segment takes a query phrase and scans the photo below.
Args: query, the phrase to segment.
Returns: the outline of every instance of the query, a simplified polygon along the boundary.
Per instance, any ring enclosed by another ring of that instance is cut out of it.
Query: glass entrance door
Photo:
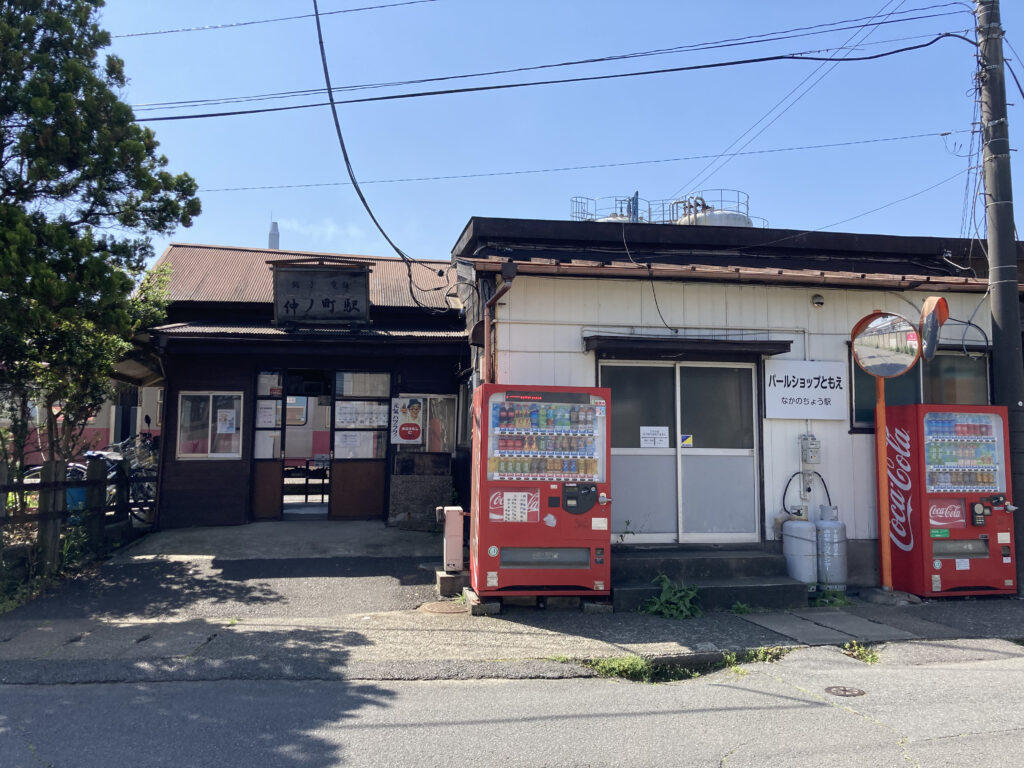
[[[612,507],[613,542],[626,544],[757,542],[760,537],[754,364],[632,363],[602,363],[599,383],[611,389],[611,481],[615,502]]]
[[[759,517],[754,384],[755,367],[751,364],[679,364],[678,369],[678,399],[679,439],[678,444],[680,512],[679,541],[699,543],[755,542],[759,540]]]

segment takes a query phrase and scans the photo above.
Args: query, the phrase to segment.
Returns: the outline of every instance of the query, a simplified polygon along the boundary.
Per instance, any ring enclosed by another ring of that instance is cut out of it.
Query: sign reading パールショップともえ
[[[827,361],[767,360],[764,371],[765,417],[771,419],[847,420],[849,413],[848,369],[845,362]]]

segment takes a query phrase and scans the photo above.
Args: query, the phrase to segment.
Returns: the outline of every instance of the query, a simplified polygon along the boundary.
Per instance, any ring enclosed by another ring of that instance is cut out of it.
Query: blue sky
[[[974,46],[946,38],[927,48],[870,61],[820,66],[819,62],[783,61],[599,81],[343,105],[339,115],[354,170],[375,213],[393,240],[414,258],[446,258],[470,216],[569,219],[570,198],[639,195],[648,200],[670,199],[699,187],[740,189],[750,195],[750,212],[778,228],[815,229],[838,231],[910,235],[958,236],[975,232],[964,212],[975,194],[967,175],[974,108]],[[722,0],[718,2],[566,0],[439,0],[347,13],[332,12],[400,0],[320,0],[325,45],[334,87],[448,76],[679,47],[874,16],[890,20],[934,16],[880,26],[867,37],[855,28],[768,42],[406,87],[338,94],[336,98],[629,72],[812,51],[827,57],[857,34],[860,56],[923,43],[942,32],[959,32],[973,38],[972,4],[913,0],[788,1]],[[223,188],[336,183],[348,180],[328,107],[252,115],[151,123],[174,171],[188,171],[198,180],[204,211],[192,228],[153,241],[158,254],[170,241],[265,247],[271,217],[279,222],[283,249],[391,255],[349,185],[233,191]],[[108,0],[101,21],[114,37],[112,50],[125,60],[130,83],[122,98],[137,108],[137,118],[320,102],[324,96],[228,105],[142,109],[147,104],[322,88],[325,84],[313,18],[156,35],[128,36],[136,33],[231,24],[312,13],[312,1]],[[1004,0],[1001,12],[1009,43],[1024,53],[1024,8]],[[748,153],[701,174],[710,161],[677,158],[718,155],[749,130],[735,150],[775,116],[774,122],[742,149]],[[952,135],[778,152],[772,150],[948,132]],[[1010,106],[1010,139],[1019,141],[1021,106]],[[781,108],[815,80],[817,84],[782,113]],[[601,165],[610,167],[531,173],[544,169]],[[1024,104],[1008,77],[1008,99]],[[401,180],[513,172],[459,179]],[[1012,64],[1023,79],[1024,64]]]

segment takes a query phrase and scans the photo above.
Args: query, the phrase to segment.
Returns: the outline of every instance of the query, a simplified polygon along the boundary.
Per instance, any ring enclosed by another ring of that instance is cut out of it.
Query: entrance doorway
[[[755,364],[738,363],[605,363],[601,365],[601,386],[611,387],[611,479],[615,500],[612,516],[613,540],[625,543],[752,543],[760,540],[760,510],[758,486]]]
[[[282,489],[282,511],[284,519],[327,519],[330,495],[332,382],[328,372],[316,370],[289,370],[284,375],[284,423]]]
[[[255,422],[253,517],[259,519],[382,519],[385,515],[388,410],[391,374],[311,369],[292,369],[283,371],[262,371],[258,374]]]

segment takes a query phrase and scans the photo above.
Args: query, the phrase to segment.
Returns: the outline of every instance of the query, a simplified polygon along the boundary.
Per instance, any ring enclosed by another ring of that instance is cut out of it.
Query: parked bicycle
[[[116,483],[118,472],[123,471],[128,484],[128,510],[131,517],[140,522],[148,524],[152,522],[150,513],[156,500],[156,481],[158,461],[158,451],[157,444],[151,434],[147,432],[107,446],[102,450],[85,452],[86,458],[100,458],[106,463],[108,480],[107,503],[111,507],[117,504],[117,487]]]

